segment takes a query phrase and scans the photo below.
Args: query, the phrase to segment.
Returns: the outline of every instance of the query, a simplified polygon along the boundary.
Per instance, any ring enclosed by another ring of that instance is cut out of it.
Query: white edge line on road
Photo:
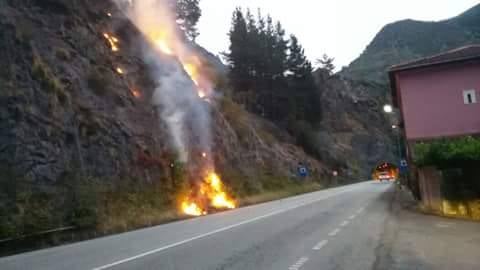
[[[355,213],[354,215],[352,215],[348,218],[351,220],[355,219],[356,217]]]
[[[225,231],[247,224],[289,211],[294,209],[321,201],[353,190],[353,188],[351,188],[331,195],[327,195],[324,197],[311,201],[306,202],[283,209],[275,211],[265,215],[260,216],[244,221],[221,228],[216,230],[193,237],[165,246],[134,256],[124,259],[108,264],[91,269],[93,270],[102,270],[138,259],[146,256],[166,250],[171,248],[185,244],[192,241],[207,237],[208,236]]]
[[[314,248],[313,246],[313,250],[319,250],[321,249],[328,244],[328,240],[324,240],[320,241]]]
[[[362,214],[360,213],[364,212],[365,208],[363,207],[361,208],[357,211],[357,214]]]
[[[289,270],[297,270],[301,268],[309,259],[308,257],[303,257],[301,258],[293,265],[289,267]]]
[[[347,220],[345,221],[343,221],[340,225],[341,227],[345,227],[345,226],[349,225],[350,222]]]
[[[331,236],[335,236],[342,230],[338,228],[337,228],[336,229],[329,233],[328,235]]]

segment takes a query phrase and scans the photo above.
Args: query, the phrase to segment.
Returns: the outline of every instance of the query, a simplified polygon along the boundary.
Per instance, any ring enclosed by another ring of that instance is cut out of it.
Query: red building
[[[404,124],[406,139],[412,141],[465,135],[480,134],[480,45],[472,45],[459,48],[436,55],[392,67],[389,72],[392,91],[394,101],[401,111]]]
[[[394,66],[389,71],[390,80],[394,104],[400,109],[403,120],[404,134],[409,147],[407,149],[409,158],[413,155],[411,146],[416,142],[441,138],[480,134],[480,44],[462,47],[433,56]],[[451,210],[445,209],[441,190],[442,174],[436,167],[411,168],[417,177],[410,178],[409,185],[413,192],[421,199],[424,206],[437,212],[445,213]]]

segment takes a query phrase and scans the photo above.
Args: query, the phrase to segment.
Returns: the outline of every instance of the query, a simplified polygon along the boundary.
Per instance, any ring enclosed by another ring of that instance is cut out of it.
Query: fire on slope
[[[104,37],[108,42],[110,46],[112,51],[114,52],[118,52],[119,50],[118,44],[119,40],[115,37],[107,33],[104,33],[103,35]]]
[[[177,58],[181,64],[185,72],[195,84],[198,96],[203,100],[208,101],[213,92],[212,82],[203,67],[203,63],[199,57],[179,38],[174,30],[167,28],[159,30],[155,28],[153,29],[141,27],[140,28],[152,45],[164,54]],[[210,162],[206,162],[203,166],[203,173],[200,173],[199,179],[190,188],[187,195],[181,200],[179,208],[182,213],[192,216],[197,216],[206,215],[211,209],[232,209],[236,208],[236,203],[227,192],[224,185],[217,173],[213,170],[205,168],[212,168]],[[104,32],[104,37],[108,42],[112,51],[116,52],[120,51],[118,45],[119,41],[116,37]],[[131,89],[132,95],[138,98],[142,94],[136,89]],[[121,75],[125,75],[125,71],[121,68],[117,67],[116,72]],[[204,161],[208,159],[208,154],[205,152],[201,155]],[[110,13],[106,14],[111,17]]]
[[[190,194],[181,201],[181,211],[187,215],[196,216],[207,215],[209,208],[220,209],[232,209],[236,208],[236,203],[226,192],[224,186],[219,177],[215,172],[208,172],[203,180],[199,185],[196,190],[190,190]]]
[[[180,204],[180,209],[184,214],[194,216],[207,215],[210,209],[232,209],[236,208],[236,203],[227,193],[223,184],[219,176],[213,171],[208,171],[196,185],[192,186],[187,196],[183,198]],[[173,36],[166,32],[151,31],[146,34],[151,43],[164,54],[176,57],[182,65],[185,72],[195,84],[199,98],[207,100],[212,93],[212,87],[210,81],[207,76],[202,73],[202,62],[199,57],[179,44],[176,36]],[[202,153],[203,159],[207,158],[207,153]]]
[[[199,57],[194,54],[189,50],[177,44],[179,42],[175,36],[167,32],[155,31],[156,30],[145,33],[147,37],[154,46],[163,53],[167,55],[176,57],[182,65],[183,69],[189,76],[196,86],[198,96],[203,99],[207,99],[212,93],[212,87],[209,78],[204,74],[201,71],[203,64]]]

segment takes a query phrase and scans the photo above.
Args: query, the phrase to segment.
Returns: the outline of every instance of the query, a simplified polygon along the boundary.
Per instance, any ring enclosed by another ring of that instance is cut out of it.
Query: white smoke
[[[153,103],[160,109],[159,113],[163,121],[167,124],[172,142],[182,162],[188,162],[192,148],[207,153],[211,153],[211,123],[208,103],[198,97],[196,86],[186,72],[179,61],[171,61],[176,58],[181,61],[198,58],[193,50],[181,33],[176,21],[176,17],[172,10],[172,0],[116,0],[117,4],[139,30],[151,41],[157,38],[168,41],[168,48],[175,57],[167,57],[160,50],[153,48],[156,44],[150,43],[148,48],[144,49],[143,58],[149,66],[157,85],[153,98]]]

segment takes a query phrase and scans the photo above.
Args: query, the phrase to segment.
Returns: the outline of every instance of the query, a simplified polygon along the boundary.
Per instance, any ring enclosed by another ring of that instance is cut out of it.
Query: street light
[[[396,143],[398,155],[399,160],[400,159],[402,159],[401,144],[400,139],[401,141],[401,134],[399,129],[399,125],[395,124],[394,123],[391,127],[394,131],[398,130],[399,131],[395,132],[396,136]],[[390,115],[394,114],[393,113],[393,106],[389,104],[385,104],[383,108],[384,112]]]
[[[393,112],[393,108],[392,106],[387,104],[387,106],[386,104],[383,108],[385,112],[389,114]]]

